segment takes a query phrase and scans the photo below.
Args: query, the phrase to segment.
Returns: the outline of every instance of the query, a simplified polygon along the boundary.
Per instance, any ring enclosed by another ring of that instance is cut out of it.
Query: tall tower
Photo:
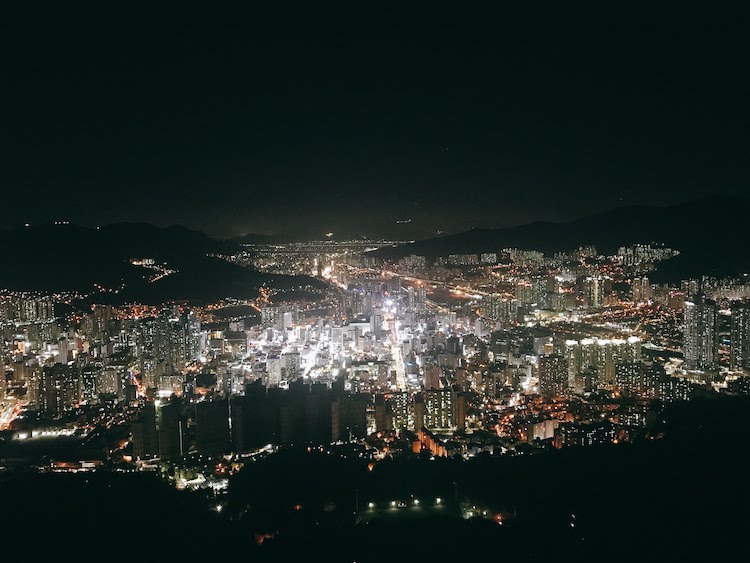
[[[717,315],[718,311],[716,302],[706,298],[703,293],[696,295],[695,299],[685,302],[684,317],[684,348],[685,367],[690,370],[711,370],[716,368],[717,362]]]

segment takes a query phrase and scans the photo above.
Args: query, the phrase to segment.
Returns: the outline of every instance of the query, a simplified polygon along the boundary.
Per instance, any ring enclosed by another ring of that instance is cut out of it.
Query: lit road
[[[401,275],[391,271],[384,271],[384,273],[393,276],[399,276],[403,280],[420,284],[427,284],[425,289],[429,290],[433,286],[447,290],[459,296],[470,298],[470,297],[479,298],[477,297],[492,295],[490,293],[480,290],[474,288],[451,284],[442,281],[426,279]]]
[[[359,268],[349,267],[349,270],[355,275],[361,273],[367,273],[373,275],[380,276],[385,275],[393,277],[398,277],[403,281],[419,284],[425,284],[425,288],[428,292],[432,289],[441,289],[454,293],[457,297],[470,298],[478,298],[484,296],[492,295],[493,294],[478,289],[451,284],[442,281],[426,279],[403,275],[393,271],[368,268]]]
[[[407,381],[403,357],[402,347],[398,341],[397,330],[397,323],[393,315],[389,315],[386,320],[390,327],[390,337],[391,353],[396,373],[396,385],[399,391],[407,391]]]
[[[20,402],[15,399],[5,399],[0,402],[0,430],[4,430],[8,428],[13,419],[17,417],[20,412],[22,406]]]

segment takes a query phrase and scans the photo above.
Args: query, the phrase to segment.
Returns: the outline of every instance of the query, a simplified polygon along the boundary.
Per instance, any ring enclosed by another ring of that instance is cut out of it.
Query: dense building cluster
[[[247,248],[231,260],[265,265],[287,273],[309,270],[330,283],[329,291],[288,302],[264,291],[256,302],[125,307],[93,306],[60,316],[53,296],[6,295],[1,302],[3,376],[0,380],[2,429],[19,441],[39,434],[39,429],[121,433],[117,454],[122,462],[143,463],[252,451],[271,446],[361,442],[378,457],[398,455],[461,456],[523,454],[533,449],[617,443],[647,437],[661,403],[692,399],[696,395],[748,393],[750,361],[750,301],[745,299],[746,280],[689,279],[677,286],[652,285],[647,277],[655,262],[676,254],[670,249],[639,244],[605,257],[589,246],[548,258],[541,252],[516,250],[432,259],[414,255],[389,263],[370,253],[379,243],[318,243]]]

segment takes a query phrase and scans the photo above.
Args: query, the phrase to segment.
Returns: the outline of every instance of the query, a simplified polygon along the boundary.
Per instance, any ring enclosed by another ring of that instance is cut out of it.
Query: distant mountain
[[[434,257],[457,253],[497,252],[505,248],[516,248],[542,251],[548,254],[571,250],[583,245],[594,244],[602,253],[612,253],[621,245],[655,242],[664,244],[681,252],[679,256],[661,264],[653,277],[659,281],[672,281],[703,274],[728,275],[750,271],[750,248],[747,244],[749,230],[747,222],[750,217],[750,200],[736,197],[718,196],[666,207],[638,206],[623,207],[565,223],[539,222],[520,226],[497,229],[476,229],[461,233],[378,250],[375,254],[385,259],[397,259],[410,254]]]
[[[171,300],[192,300],[209,301],[226,297],[254,297],[262,284],[285,290],[303,285],[323,286],[314,278],[270,275],[239,266],[208,255],[229,253],[238,247],[230,241],[217,241],[202,233],[179,226],[161,228],[146,224],[123,223],[97,228],[89,228],[65,224],[35,226],[0,232],[0,246],[9,258],[6,267],[0,268],[0,288],[22,291],[76,291],[88,294],[97,285],[109,288],[125,287],[117,294],[98,294],[97,299],[113,301],[155,303]],[[163,263],[176,272],[153,283],[148,281],[155,271],[130,264],[130,259],[153,258],[156,263]]]
[[[228,242],[239,245],[248,244],[274,244],[282,241],[282,238],[273,235],[251,234],[253,233],[230,238]]]

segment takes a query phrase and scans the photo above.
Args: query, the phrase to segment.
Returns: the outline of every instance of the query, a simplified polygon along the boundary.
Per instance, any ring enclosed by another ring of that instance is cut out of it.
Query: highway
[[[396,372],[396,385],[399,391],[404,391],[408,390],[408,384],[405,371],[402,348],[397,336],[397,322],[394,315],[388,315],[385,320],[389,327],[391,353]]]
[[[16,398],[11,399],[9,398],[0,401],[0,430],[7,430],[13,419],[15,419],[21,411],[22,405]]]

